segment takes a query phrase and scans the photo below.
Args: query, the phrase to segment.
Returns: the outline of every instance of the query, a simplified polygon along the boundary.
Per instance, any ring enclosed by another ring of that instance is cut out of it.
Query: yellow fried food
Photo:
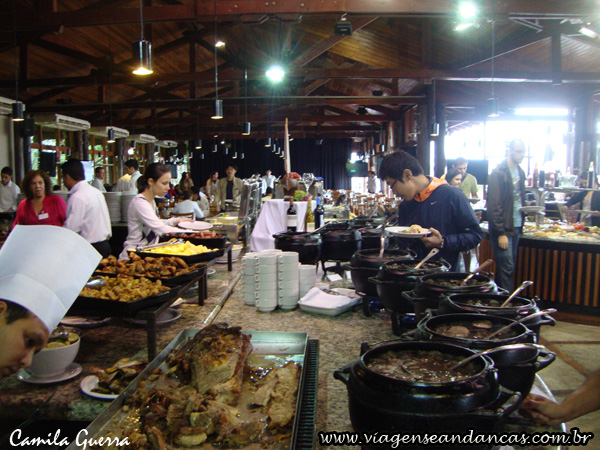
[[[134,278],[120,275],[114,278],[108,277],[101,277],[106,281],[106,285],[99,289],[84,287],[81,293],[82,296],[118,301],[127,302],[131,302],[167,291],[169,287],[162,285],[161,280],[151,281],[146,278]]]
[[[172,244],[145,250],[143,252],[151,253],[181,255],[187,256],[199,254],[207,252],[215,251],[215,249],[210,249],[203,245],[195,245],[187,241],[184,243]]]

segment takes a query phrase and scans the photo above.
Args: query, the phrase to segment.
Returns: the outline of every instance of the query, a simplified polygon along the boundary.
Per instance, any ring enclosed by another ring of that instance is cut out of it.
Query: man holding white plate
[[[480,242],[483,235],[474,212],[467,199],[460,189],[450,186],[443,180],[433,177],[426,176],[418,160],[406,152],[400,151],[386,156],[381,163],[378,177],[386,182],[394,194],[403,200],[397,208],[398,218],[397,225],[404,226],[419,225],[430,232],[417,234],[419,238],[405,241],[406,245],[416,251],[419,259],[423,259],[431,248],[440,248],[439,257],[450,263],[453,271],[457,271],[459,254],[476,247]]]

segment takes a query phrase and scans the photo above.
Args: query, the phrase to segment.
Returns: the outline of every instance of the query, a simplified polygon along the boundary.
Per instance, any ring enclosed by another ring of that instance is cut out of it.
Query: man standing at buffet
[[[102,192],[106,192],[106,190],[103,183],[104,182],[105,172],[105,168],[99,166],[95,168],[94,173],[94,179],[92,182],[92,186]]]
[[[462,178],[461,183],[458,187],[463,191],[468,198],[478,198],[477,179],[471,174],[467,173],[468,164],[468,160],[462,157],[458,157],[452,167],[452,168],[458,170]],[[444,174],[441,178],[446,179]]]
[[[7,210],[16,210],[17,206],[17,199],[20,192],[20,188],[12,180],[13,173],[12,168],[7,166],[2,169],[1,173],[0,196],[0,210],[6,211]]]
[[[373,194],[377,192],[377,186],[376,173],[373,171],[369,171],[368,173],[367,188],[368,193],[369,193]]]
[[[141,174],[138,169],[139,169],[139,165],[138,161],[134,159],[130,159],[124,163],[125,169],[130,176],[130,179],[128,183],[127,192],[133,192],[137,194],[138,192],[137,182]]]
[[[520,210],[524,203],[525,195],[525,174],[520,165],[524,158],[526,150],[524,142],[518,138],[509,143],[507,159],[495,168],[490,175],[488,182],[487,211],[490,240],[496,265],[495,280],[498,286],[512,292],[513,288],[512,277],[516,263],[519,240],[523,224],[523,215]]]
[[[226,205],[226,200],[236,201],[240,201],[243,184],[242,179],[235,177],[238,168],[234,165],[230,164],[226,169],[226,178],[221,178],[218,182],[215,196],[216,212],[219,213]]]
[[[412,246],[421,260],[431,248],[440,248],[439,258],[443,258],[451,264],[453,270],[457,270],[459,253],[477,247],[483,236],[474,212],[464,194],[460,191],[448,185],[445,181],[424,175],[423,169],[416,158],[403,151],[399,151],[386,156],[381,163],[379,171],[379,178],[386,181],[394,194],[402,198],[402,202],[397,209],[398,217],[397,225],[404,226],[418,225],[432,232],[427,236],[422,237]]]
[[[270,169],[267,169],[264,176],[262,178],[263,186],[264,188],[262,193],[263,195],[267,195],[272,194],[274,187],[274,183],[276,178],[272,173]]]
[[[84,167],[79,159],[71,159],[62,164],[62,173],[65,186],[71,191],[67,204],[67,218],[63,226],[79,234],[90,243],[104,257],[110,256],[111,252],[109,241],[112,232],[110,218],[104,195],[98,190],[85,182]]]

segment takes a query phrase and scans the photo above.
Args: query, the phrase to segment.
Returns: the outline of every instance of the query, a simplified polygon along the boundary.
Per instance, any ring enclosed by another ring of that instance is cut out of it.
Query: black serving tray
[[[135,274],[136,275],[110,273],[99,271],[95,271],[93,275],[96,276],[104,276],[115,277],[118,275],[128,276],[136,278],[146,278],[152,281],[160,280],[164,285],[175,286],[198,280],[202,276],[206,270],[206,264],[198,267],[194,270],[189,272],[172,277],[167,278],[165,277],[155,277],[143,275]]]
[[[78,296],[71,308],[77,311],[85,310],[102,311],[106,316],[115,317],[126,317],[134,315],[138,311],[167,302],[178,296],[182,286],[174,286],[170,289],[162,293],[154,295],[130,302],[125,302],[81,296]]]

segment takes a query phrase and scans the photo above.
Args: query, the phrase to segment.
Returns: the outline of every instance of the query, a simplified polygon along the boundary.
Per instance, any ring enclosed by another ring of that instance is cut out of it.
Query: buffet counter
[[[528,288],[527,296],[538,296],[544,303],[544,307],[555,307],[561,312],[595,315],[600,315],[599,301],[600,293],[600,238],[592,235],[588,237],[570,231],[563,234],[550,232],[537,235],[531,229],[521,235],[514,279],[515,286],[526,280],[534,281],[534,285]],[[480,245],[480,262],[493,257],[493,254],[487,231],[487,224],[481,224],[485,234]],[[495,268],[493,265],[490,271],[494,272]]]

